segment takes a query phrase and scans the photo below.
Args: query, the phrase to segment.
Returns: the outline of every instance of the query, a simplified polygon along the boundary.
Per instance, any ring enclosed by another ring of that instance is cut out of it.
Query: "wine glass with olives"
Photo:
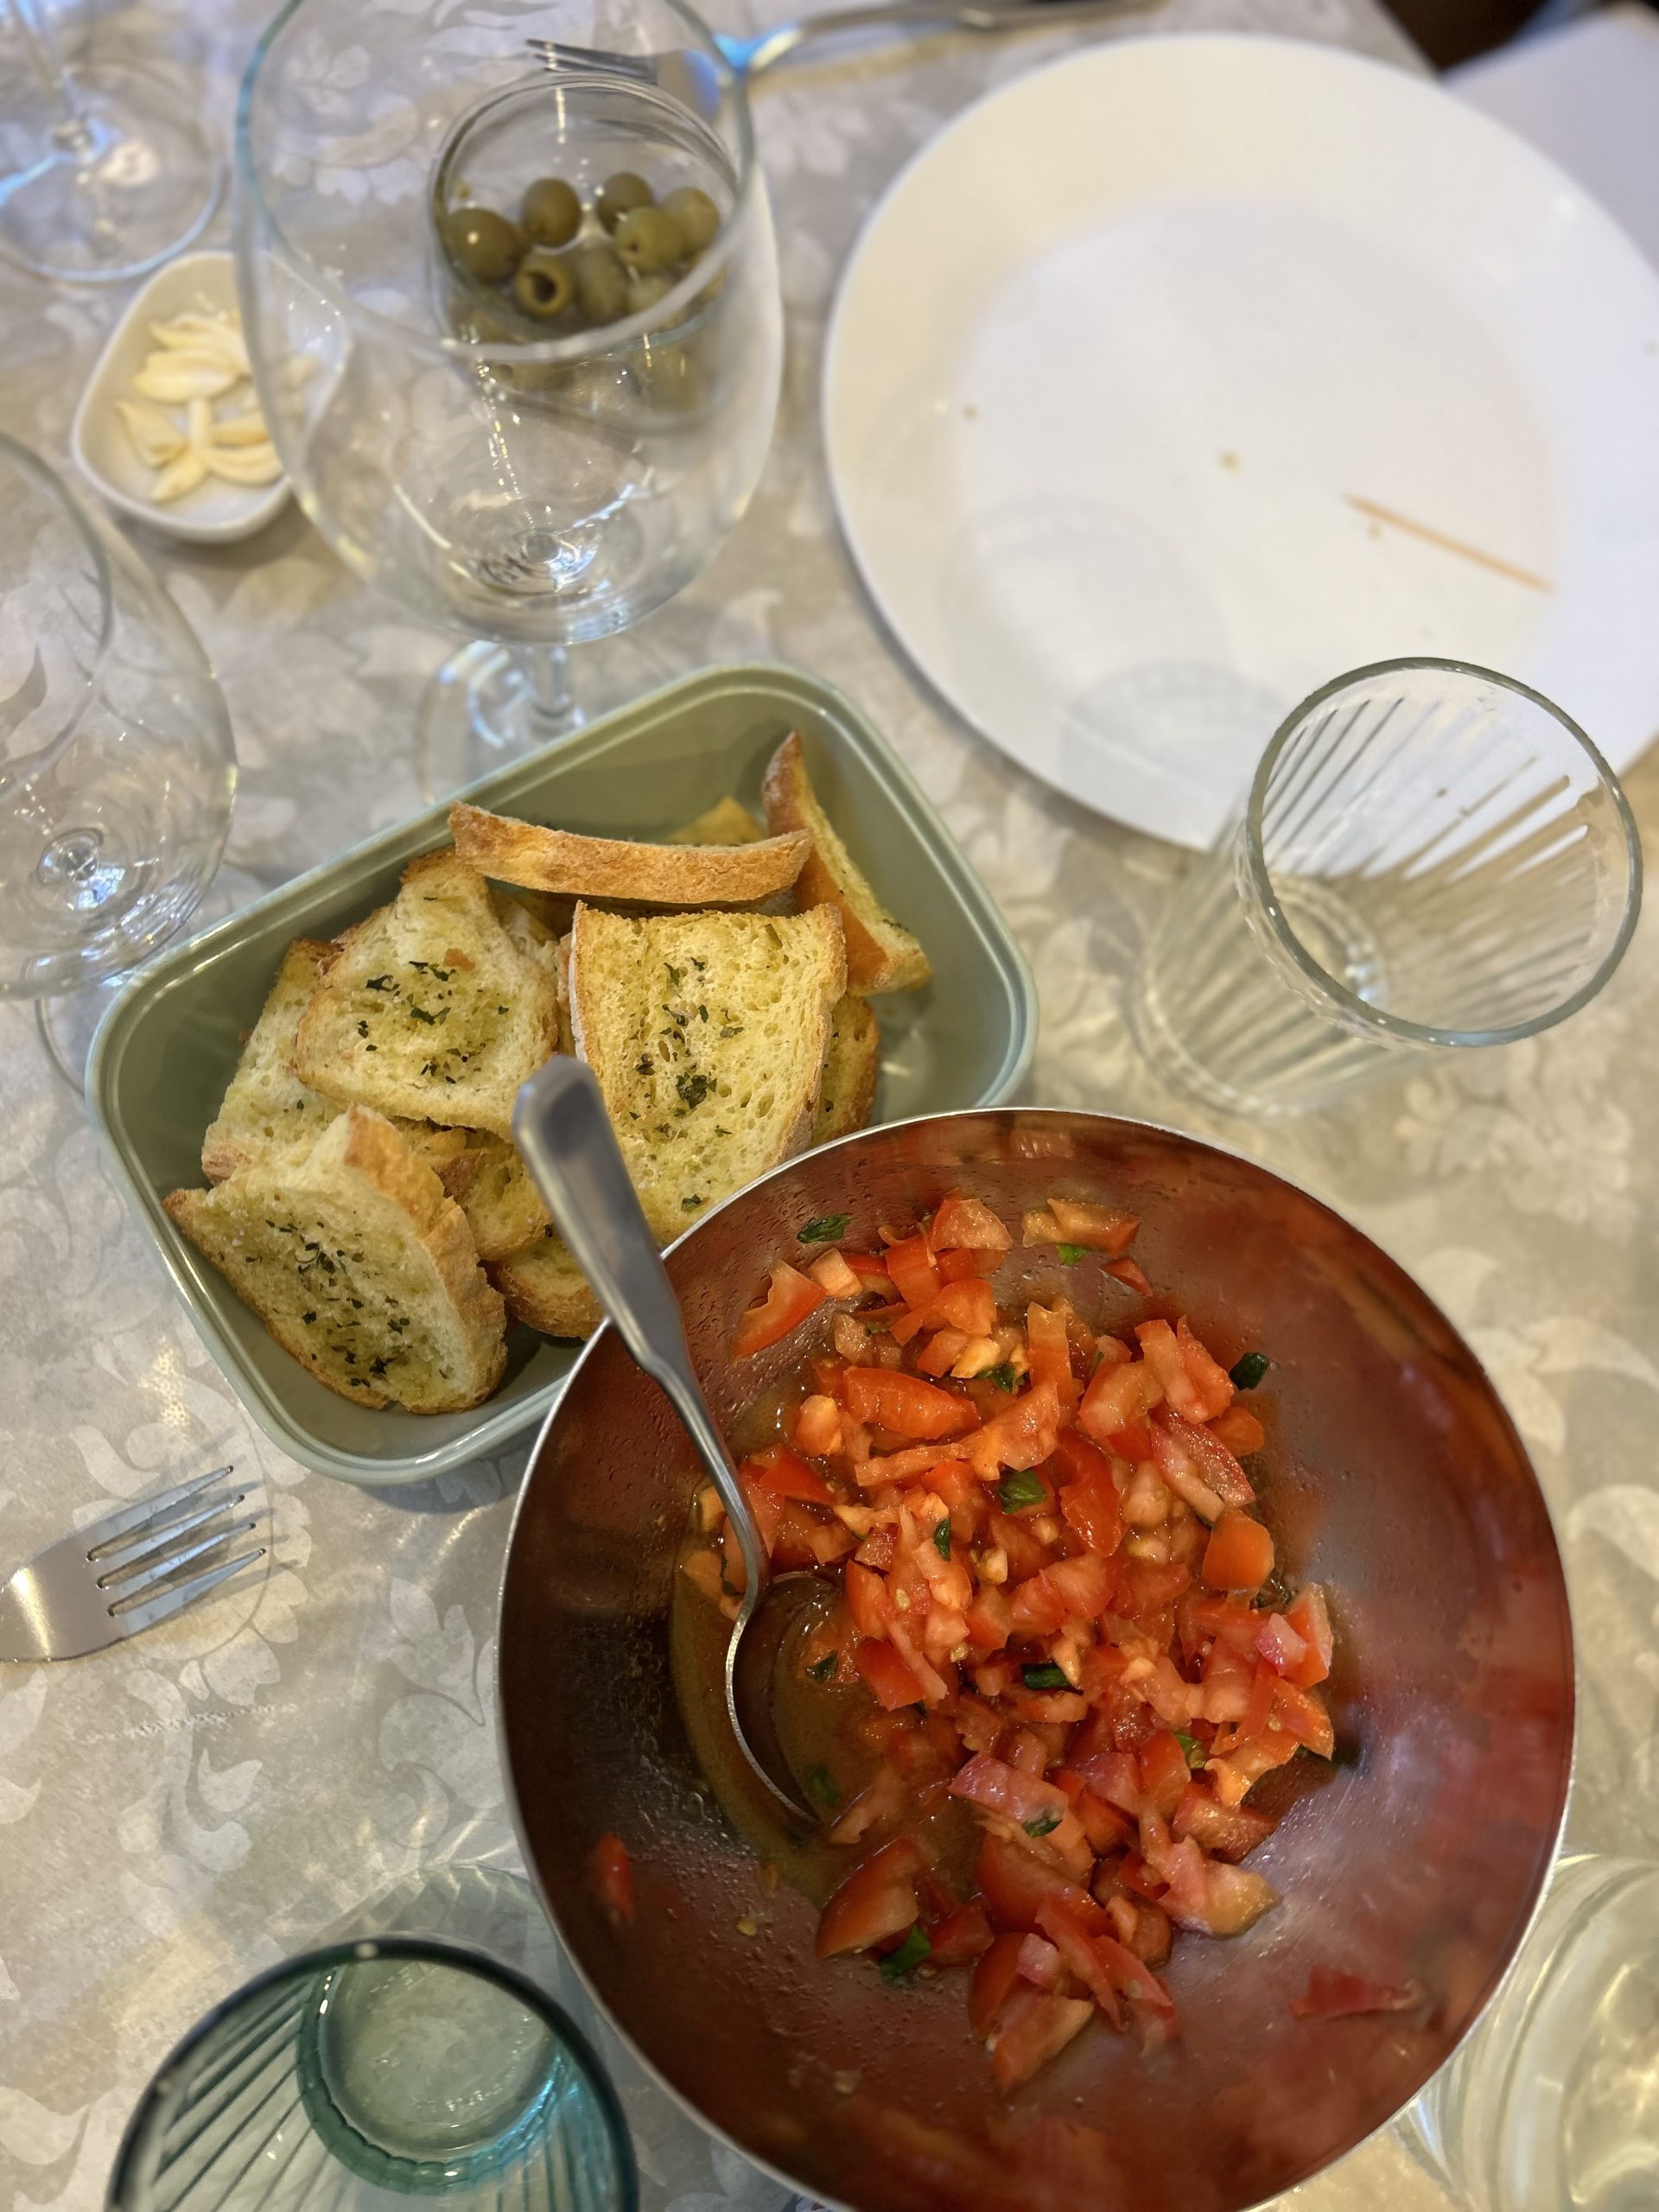
[[[676,0],[613,9],[609,0],[499,0],[486,17],[454,18],[444,0],[378,13],[291,0],[263,41],[244,86],[238,124],[238,255],[244,320],[263,407],[297,497],[347,563],[426,618],[474,640],[441,671],[422,703],[420,766],[429,793],[449,792],[578,723],[566,649],[619,630],[667,600],[701,571],[752,496],[769,444],[781,363],[781,318],[774,243],[743,89],[707,29]]]

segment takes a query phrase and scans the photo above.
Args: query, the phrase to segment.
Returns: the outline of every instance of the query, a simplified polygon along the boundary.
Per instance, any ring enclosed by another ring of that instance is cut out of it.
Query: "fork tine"
[[[112,1616],[118,1621],[124,1619],[129,1600],[173,1575],[193,1561],[233,1539],[253,1533],[257,1526],[257,1516],[212,1531],[192,1546],[163,1556],[157,1563],[126,1579],[105,1592]]]
[[[142,1605],[114,1616],[115,1624],[122,1635],[136,1634],[182,1611],[243,1567],[252,1564],[265,1555],[266,1547],[261,1547],[209,1570]]]
[[[226,1464],[158,1495],[143,1499],[130,1507],[119,1510],[78,1532],[79,1540],[85,1543],[88,1555],[130,1530],[162,1517],[207,1484],[234,1471],[232,1464]]]
[[[241,1504],[249,1493],[245,1490],[219,1493],[195,1503],[194,1511],[170,1520],[160,1529],[147,1529],[130,1543],[92,1560],[99,1588],[105,1587],[130,1567],[144,1562],[217,1515]]]

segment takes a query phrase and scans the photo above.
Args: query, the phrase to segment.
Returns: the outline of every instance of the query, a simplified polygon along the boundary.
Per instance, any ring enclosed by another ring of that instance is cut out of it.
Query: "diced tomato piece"
[[[1074,1808],[1091,1849],[1098,1855],[1110,1853],[1133,1840],[1135,1830],[1128,1817],[1090,1790],[1082,1798]]]
[[[943,1201],[929,1230],[929,1241],[935,1253],[965,1249],[1005,1252],[1013,1245],[1012,1233],[992,1210],[982,1201],[952,1193]]]
[[[711,1602],[718,1604],[724,1595],[720,1556],[712,1549],[702,1548],[686,1554],[680,1562],[681,1570],[700,1594]]]
[[[893,1711],[923,1701],[925,1684],[891,1643],[866,1638],[859,1643],[854,1653],[854,1666],[884,1709]]]
[[[1023,1935],[1010,1932],[996,1935],[976,1964],[970,1984],[968,2002],[969,2023],[975,2035],[982,2041],[989,2037],[1007,2001],[1020,1983],[1020,1960]]]
[[[906,1306],[918,1313],[930,1306],[941,1290],[941,1281],[925,1237],[918,1234],[889,1246],[886,1255],[888,1276]]]
[[[885,1584],[880,1573],[855,1561],[846,1568],[846,1596],[853,1624],[859,1635],[868,1639],[886,1637],[890,1610]]]
[[[1127,1751],[1116,1751],[1092,1754],[1078,1760],[1077,1765],[1091,1791],[1138,1821],[1143,1804],[1140,1770],[1135,1755]]]
[[[997,1327],[995,1295],[989,1283],[977,1277],[944,1285],[926,1310],[925,1320],[929,1326],[947,1326],[960,1330],[969,1338],[990,1336]]]
[[[1265,1666],[1276,1674],[1294,1678],[1300,1662],[1307,1656],[1309,1647],[1282,1614],[1270,1612],[1257,1630],[1256,1649]]]
[[[1109,1476],[1092,1476],[1068,1486],[1061,1498],[1061,1510],[1067,1523],[1093,1554],[1109,1559],[1116,1551],[1122,1532],[1121,1508],[1116,1488]]]
[[[1152,1807],[1166,1820],[1172,1818],[1190,1782],[1190,1770],[1183,1748],[1173,1733],[1162,1730],[1149,1738],[1135,1756],[1142,1802]]]
[[[1222,1497],[1205,1482],[1192,1454],[1174,1435],[1167,1420],[1161,1413],[1150,1425],[1154,1459],[1158,1473],[1167,1488],[1189,1506],[1193,1513],[1206,1525],[1216,1523],[1225,1507]]]
[[[1105,1274],[1122,1282],[1128,1287],[1142,1296],[1152,1296],[1154,1287],[1151,1281],[1139,1264],[1131,1258],[1121,1257],[1108,1261],[1104,1267]]]
[[[1003,1468],[1034,1468],[1052,1455],[1064,1417],[1053,1385],[1039,1383],[1019,1396],[1007,1410],[993,1416],[970,1441],[969,1464],[982,1480],[993,1481]]]
[[[1013,1638],[1027,1640],[1043,1638],[1058,1631],[1070,1616],[1071,1608],[1065,1593],[1045,1570],[1020,1583],[1011,1601],[1010,1632]]]
[[[1306,1653],[1296,1667],[1285,1670],[1293,1684],[1309,1689],[1329,1677],[1333,1650],[1333,1636],[1325,1592],[1319,1584],[1310,1584],[1302,1590],[1287,1610],[1286,1619],[1307,1646]]]
[[[841,1257],[859,1279],[862,1289],[867,1294],[874,1293],[886,1297],[892,1288],[891,1281],[885,1261],[880,1255],[843,1249]]]
[[[1143,1960],[1108,1932],[1094,1938],[1096,1953],[1115,1985],[1133,2004],[1174,2017],[1174,2004],[1167,1988]]]
[[[1204,1421],[1224,1408],[1232,1395],[1232,1386],[1223,1370],[1217,1369],[1225,1387],[1225,1395],[1217,1403],[1214,1392],[1196,1379],[1185,1355],[1185,1344],[1166,1320],[1154,1319],[1136,1325],[1135,1332],[1147,1364],[1152,1369],[1171,1408],[1192,1422]]]
[[[1052,1384],[1060,1405],[1067,1407],[1076,1404],[1081,1389],[1072,1372],[1069,1335],[1064,1313],[1033,1301],[1027,1311],[1027,1346],[1033,1382]]]
[[[1039,1907],[1039,1923],[1068,1971],[1084,1984],[1115,2026],[1121,2025],[1122,2016],[1116,1988],[1094,1948],[1094,1940],[1080,1919],[1060,1900],[1049,1897]]]
[[[1141,1419],[1164,1395],[1158,1376],[1149,1363],[1144,1360],[1115,1364],[1103,1363],[1096,1369],[1077,1411],[1077,1424],[1097,1443],[1110,1446],[1115,1437]]]
[[[801,1450],[822,1457],[840,1453],[842,1449],[843,1433],[841,1410],[835,1395],[813,1394],[805,1398],[796,1412],[793,1439]],[[834,1500],[826,1485],[823,1503]]]
[[[613,1833],[607,1832],[600,1837],[588,1856],[588,1874],[591,1887],[607,1917],[617,1928],[632,1922],[635,1904],[632,1865],[626,1846]]]
[[[932,1441],[953,1437],[976,1426],[977,1416],[967,1399],[913,1376],[881,1368],[849,1368],[843,1383],[846,1404],[855,1421],[886,1429],[894,1435]]]
[[[1088,2000],[1032,1991],[1027,2002],[1012,2005],[992,2049],[992,2069],[997,2087],[1007,2094],[1023,2085],[1071,2042],[1092,2017],[1094,2007]]]
[[[963,1330],[946,1326],[935,1332],[922,1351],[916,1357],[915,1364],[918,1372],[931,1378],[942,1378],[949,1375],[953,1365],[971,1341]]]
[[[1290,2011],[1298,2018],[1327,2019],[1378,2012],[1406,2011],[1420,2002],[1422,1993],[1418,1984],[1389,1985],[1318,1964],[1312,1967],[1306,1993],[1291,2002]]]
[[[1211,1429],[1186,1421],[1172,1409],[1165,1408],[1157,1417],[1177,1443],[1189,1454],[1205,1484],[1227,1504],[1236,1508],[1254,1502],[1255,1490],[1234,1454],[1217,1439]]]
[[[838,1250],[831,1249],[822,1254],[810,1263],[806,1272],[830,1300],[855,1299],[862,1294],[862,1282]]]
[[[1191,1385],[1199,1398],[1205,1410],[1191,1417],[1198,1421],[1211,1421],[1224,1412],[1235,1398],[1235,1387],[1226,1369],[1217,1362],[1191,1329],[1184,1316],[1176,1324],[1177,1338]]]
[[[1225,1807],[1218,1802],[1212,1790],[1201,1783],[1189,1782],[1173,1813],[1173,1827],[1177,1839],[1191,1838],[1213,1857],[1231,1861],[1242,1859],[1268,1838],[1278,1826],[1275,1817],[1248,1806]]]
[[[1060,1592],[1066,1604],[1068,1618],[1089,1622],[1096,1618],[1111,1601],[1116,1586],[1116,1570],[1113,1562],[1092,1551],[1058,1561],[1044,1572],[1047,1582]]]
[[[987,1655],[1004,1648],[1013,1632],[1011,1600],[994,1585],[982,1585],[965,1615],[968,1640],[977,1652]]]
[[[1260,1451],[1266,1442],[1266,1433],[1261,1421],[1249,1409],[1236,1402],[1209,1424],[1211,1434],[1239,1458]]]
[[[1115,1609],[1130,1618],[1140,1621],[1173,1607],[1192,1581],[1190,1570],[1178,1563],[1121,1557],[1115,1564]]]
[[[1058,1990],[1065,1978],[1065,1964],[1057,1948],[1042,1935],[1028,1934],[1021,1937],[1018,1962],[1020,1979],[1038,1988],[1051,1991]]]
[[[1073,1426],[1061,1430],[1052,1456],[1052,1465],[1064,1484],[1096,1479],[1114,1482],[1114,1463],[1112,1456]]]
[[[1273,1539],[1265,1527],[1243,1511],[1230,1510],[1224,1511],[1211,1530],[1199,1571],[1201,1578],[1210,1588],[1224,1591],[1254,1591],[1261,1586],[1273,1572],[1274,1555]]]
[[[836,1497],[823,1479],[793,1451],[779,1444],[757,1452],[745,1464],[757,1469],[759,1484],[776,1498],[833,1506]]]
[[[1133,1240],[1139,1225],[1138,1218],[1099,1205],[1052,1198],[1047,1207],[1059,1232],[1059,1241],[1075,1243],[1114,1255],[1121,1254]]]
[[[1276,1679],[1271,1669],[1258,1663],[1253,1674],[1249,1695],[1237,1729],[1238,1738],[1242,1742],[1260,1737],[1266,1731],[1273,1713]]]
[[[976,1866],[976,1883],[994,1921],[1003,1927],[1028,1931],[1037,1929],[1036,1910],[1045,1897],[1058,1895],[1084,1915],[1087,1924],[1103,1925],[1103,1918],[1087,1891],[1070,1879],[1051,1859],[1007,1837],[988,1833],[982,1842]]]
[[[976,1277],[988,1277],[994,1274],[1003,1255],[1000,1251],[965,1248],[936,1253],[935,1264],[942,1282],[946,1285]]]
[[[855,1868],[830,1897],[821,1916],[815,1944],[817,1956],[821,1960],[871,1948],[910,1929],[918,1916],[914,1879],[925,1864],[925,1855],[913,1836],[900,1835],[881,1847]]]
[[[824,1300],[825,1293],[819,1285],[785,1262],[771,1268],[767,1292],[760,1302],[741,1315],[731,1345],[733,1357],[748,1357],[778,1342],[801,1324]]]
[[[1282,1678],[1275,1682],[1274,1693],[1274,1714],[1283,1728],[1319,1757],[1330,1758],[1334,1751],[1334,1732],[1328,1712],[1319,1699]]]
[[[738,1466],[738,1477],[751,1510],[759,1538],[769,1557],[775,1548],[782,1529],[785,1501],[765,1481],[766,1471],[755,1459],[747,1459]],[[728,1576],[735,1586],[741,1586],[741,1552],[737,1544],[735,1525],[728,1519],[722,1528],[721,1536],[728,1567]]]
[[[1069,1809],[1069,1799],[1058,1787],[987,1753],[971,1758],[957,1773],[950,1784],[950,1795],[989,1809],[1039,1833],[1056,1827]]]
[[[1261,1776],[1296,1756],[1297,1740],[1287,1729],[1281,1728],[1239,1745],[1236,1750],[1206,1762],[1206,1770],[1214,1783],[1218,1802],[1229,1808],[1237,1807]]]
[[[944,1968],[967,1965],[988,1952],[995,1939],[988,1915],[983,1905],[976,1899],[938,1920],[929,1930],[931,1948],[929,1963]]]

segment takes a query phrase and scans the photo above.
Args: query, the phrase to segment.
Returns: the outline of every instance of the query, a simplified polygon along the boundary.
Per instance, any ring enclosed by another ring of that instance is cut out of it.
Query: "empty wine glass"
[[[195,909],[217,868],[229,828],[236,772],[232,734],[222,696],[198,642],[169,598],[120,537],[29,449],[0,435],[0,995],[41,1000],[41,1030],[60,1068],[79,1087],[99,1006],[97,987],[137,963],[175,933]]]
[[[69,282],[118,282],[143,273],[170,257],[200,233],[217,203],[225,173],[219,147],[187,99],[156,70],[92,57],[68,67],[35,0],[0,0],[0,53],[10,47],[21,65],[0,71],[0,251],[39,275]]]
[[[743,89],[703,24],[675,0],[511,0],[461,18],[439,0],[375,12],[292,0],[264,39],[244,86],[237,134],[238,265],[244,320],[265,416],[300,502],[348,564],[432,621],[481,641],[450,661],[425,700],[420,738],[428,791],[450,791],[576,725],[564,649],[616,631],[660,604],[699,573],[752,496],[769,442],[780,370],[781,321],[774,243]],[[619,262],[595,207],[602,184],[621,171],[643,178],[657,199],[694,190],[718,232],[657,266]],[[514,283],[528,187],[562,179],[582,201],[581,231],[545,248],[558,270],[537,295]],[[496,250],[474,251],[480,213]],[[545,61],[531,40],[555,41],[558,57]]]

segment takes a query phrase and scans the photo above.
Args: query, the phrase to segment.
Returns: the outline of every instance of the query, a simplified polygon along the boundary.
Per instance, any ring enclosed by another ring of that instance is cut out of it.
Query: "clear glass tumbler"
[[[378,1932],[339,1940],[258,1976],[198,2024],[165,2063],[133,2116],[117,2158],[108,2198],[113,2212],[389,2212],[410,2197],[438,2198],[464,2212],[634,2212],[639,2191],[630,2140],[615,2095],[589,2044],[541,1983],[509,1958],[524,1915],[515,1897],[524,1886],[483,1869],[459,1869],[378,1901],[353,1917]]]
[[[1220,1109],[1263,1118],[1296,1113],[1444,1049],[1512,1043],[1568,1018],[1598,993],[1624,956],[1640,908],[1641,860],[1637,831],[1617,779],[1584,733],[1540,694],[1495,672],[1444,660],[1408,658],[1344,674],[1299,706],[1273,738],[1257,770],[1243,818],[1183,884],[1152,944],[1130,1016],[1143,1055],[1172,1084]]]
[[[1489,2012],[1396,2125],[1406,2145],[1444,2187],[1474,2212],[1649,2212],[1659,2201],[1659,1864],[1577,1855],[1559,1863],[1534,1927]]]

